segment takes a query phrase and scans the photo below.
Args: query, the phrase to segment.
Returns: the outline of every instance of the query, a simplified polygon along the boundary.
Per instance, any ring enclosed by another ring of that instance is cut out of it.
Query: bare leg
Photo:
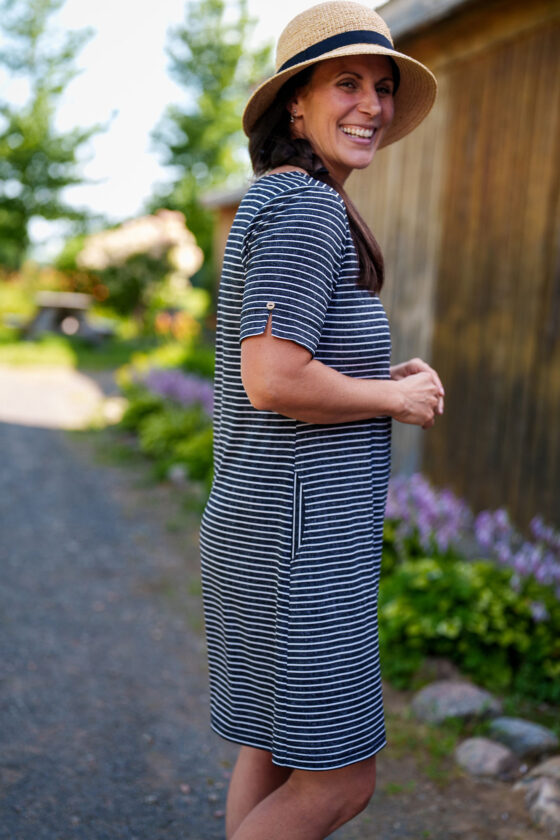
[[[229,840],[322,840],[365,808],[375,788],[375,757],[337,770],[327,771],[311,771],[293,770],[287,781],[256,806],[246,817]]]
[[[291,768],[280,767],[272,763],[271,752],[246,746],[242,746],[232,775],[227,798],[226,821],[226,839],[230,839],[248,814],[263,800],[277,788],[286,782],[292,771]]]

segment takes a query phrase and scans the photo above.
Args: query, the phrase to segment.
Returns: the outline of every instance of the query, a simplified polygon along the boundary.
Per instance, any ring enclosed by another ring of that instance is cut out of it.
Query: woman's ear
[[[293,124],[296,117],[298,116],[297,97],[295,97],[287,102],[286,107],[290,115],[290,122]]]
[[[297,95],[290,99],[286,106],[288,111],[290,115],[290,123],[293,125],[297,119],[302,117],[300,99]]]

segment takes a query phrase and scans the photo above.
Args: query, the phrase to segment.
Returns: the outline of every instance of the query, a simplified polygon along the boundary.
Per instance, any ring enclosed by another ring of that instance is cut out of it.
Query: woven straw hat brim
[[[272,103],[280,89],[291,77],[307,67],[332,58],[361,55],[384,55],[393,59],[399,67],[400,83],[394,101],[395,108],[393,121],[386,131],[379,148],[389,145],[412,131],[425,117],[433,106],[437,91],[437,83],[432,73],[423,65],[411,57],[390,48],[392,41],[388,27],[376,12],[360,4],[346,0],[333,0],[320,4],[300,14],[290,22],[281,35],[278,44],[277,67],[282,67],[287,60],[297,57],[300,52],[318,41],[338,33],[360,33],[365,30],[380,35],[387,45],[361,42],[347,44],[322,53],[317,57],[303,61],[277,73],[258,87],[249,99],[243,115],[243,129],[248,136],[258,119]]]

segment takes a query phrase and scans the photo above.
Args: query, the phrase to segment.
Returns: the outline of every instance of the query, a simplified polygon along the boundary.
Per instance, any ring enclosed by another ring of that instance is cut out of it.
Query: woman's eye
[[[356,83],[352,80],[346,80],[341,82],[341,86],[351,89],[355,89],[356,87]]]
[[[376,89],[376,90],[379,96],[389,96],[393,94],[393,91],[391,87],[385,86],[381,86],[377,88]]]

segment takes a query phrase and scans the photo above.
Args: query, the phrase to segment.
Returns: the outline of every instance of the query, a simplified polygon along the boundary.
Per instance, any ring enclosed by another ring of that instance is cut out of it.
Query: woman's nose
[[[374,116],[381,112],[381,103],[377,92],[374,90],[365,92],[358,109],[363,113],[372,116]]]

